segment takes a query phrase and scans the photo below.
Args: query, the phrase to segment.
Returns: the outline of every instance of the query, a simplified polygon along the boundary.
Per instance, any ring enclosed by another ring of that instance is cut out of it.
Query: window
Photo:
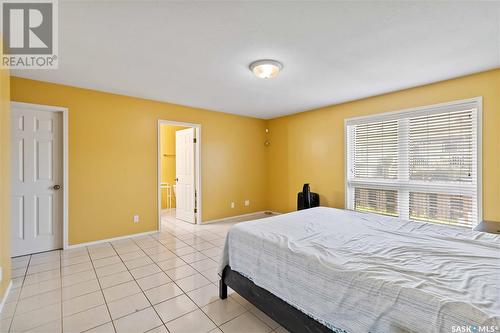
[[[480,124],[481,98],[449,103],[346,120],[346,208],[358,211],[378,213],[407,219],[469,227],[476,225],[481,220],[481,200],[480,160],[478,153],[481,129]]]

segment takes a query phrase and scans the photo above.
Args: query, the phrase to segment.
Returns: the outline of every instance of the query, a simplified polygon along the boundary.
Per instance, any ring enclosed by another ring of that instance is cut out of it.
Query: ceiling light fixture
[[[280,71],[283,67],[281,63],[275,60],[265,59],[267,60],[259,60],[251,63],[249,68],[257,77],[265,79],[271,79],[277,76]]]

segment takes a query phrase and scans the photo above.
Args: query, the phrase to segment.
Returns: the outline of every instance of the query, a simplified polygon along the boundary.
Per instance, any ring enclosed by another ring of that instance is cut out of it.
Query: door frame
[[[69,109],[64,107],[29,103],[11,101],[11,108],[26,108],[49,112],[61,112],[62,116],[63,148],[63,183],[62,187],[63,193],[63,221],[62,225],[63,229],[62,231],[63,237],[63,249],[68,249],[68,230],[69,216],[68,212],[69,200],[69,162],[68,155],[69,149],[68,132],[68,123]]]
[[[202,177],[201,172],[201,124],[159,119],[157,129],[157,194],[158,226],[158,230],[161,231],[161,190],[160,186],[161,182],[161,126],[166,125],[181,126],[193,128],[195,129],[196,136],[195,151],[195,178],[196,204],[195,206],[197,213],[195,214],[196,224],[202,224],[202,190],[201,181]]]

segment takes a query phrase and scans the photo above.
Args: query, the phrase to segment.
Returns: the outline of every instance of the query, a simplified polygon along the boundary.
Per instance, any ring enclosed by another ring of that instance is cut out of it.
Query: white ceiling
[[[15,71],[13,75],[116,93],[261,118],[270,118],[438,81],[500,67],[500,2],[336,2],[291,2],[160,2],[121,2],[59,1],[60,22],[60,64],[58,70],[35,70]],[[284,63],[284,69],[276,79],[267,81],[254,77],[248,69],[249,62],[263,58],[274,58]]]

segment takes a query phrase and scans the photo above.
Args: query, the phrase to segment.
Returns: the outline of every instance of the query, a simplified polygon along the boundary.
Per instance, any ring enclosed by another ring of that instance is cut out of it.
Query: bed
[[[220,298],[226,298],[228,285],[291,332],[460,332],[465,328],[477,332],[498,332],[500,325],[500,236],[461,228],[433,224],[405,221],[391,217],[322,207],[236,224],[228,232],[219,271],[220,277]]]

